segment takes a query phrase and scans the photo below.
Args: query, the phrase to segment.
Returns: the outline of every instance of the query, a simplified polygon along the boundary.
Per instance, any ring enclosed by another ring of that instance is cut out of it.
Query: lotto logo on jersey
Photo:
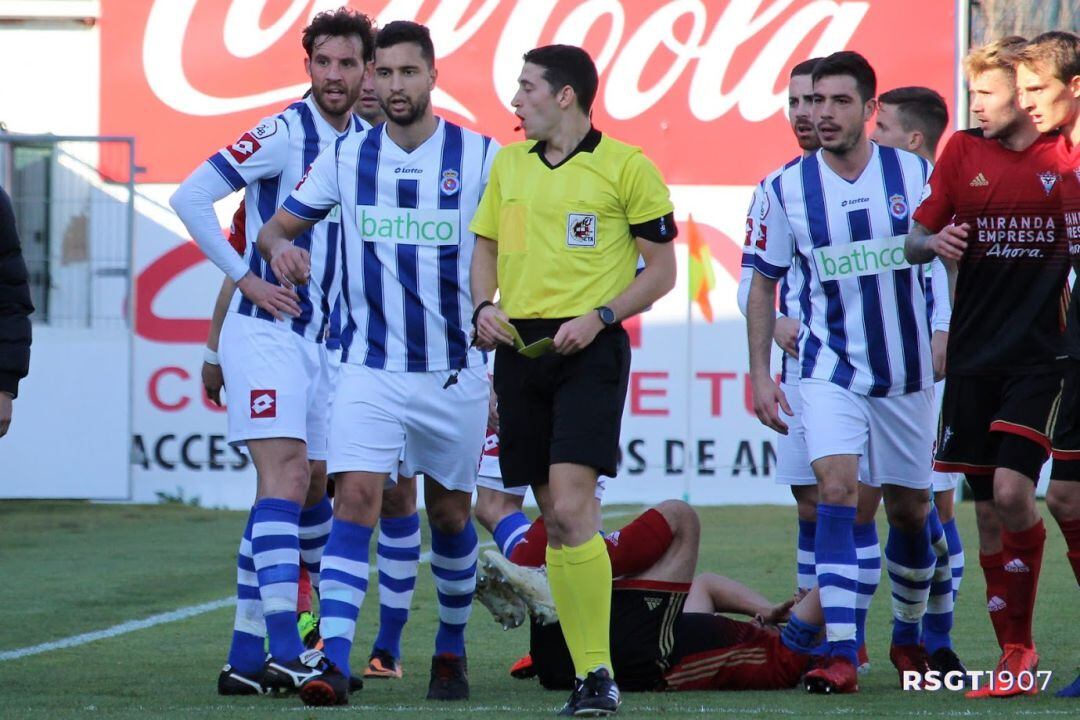
[[[243,135],[233,144],[227,148],[228,151],[239,165],[243,163],[261,148],[258,141],[250,131]]]
[[[567,221],[566,240],[568,246],[575,247],[596,247],[596,215],[587,213],[569,213]]]
[[[250,396],[251,419],[267,419],[276,417],[276,390],[252,390]]]

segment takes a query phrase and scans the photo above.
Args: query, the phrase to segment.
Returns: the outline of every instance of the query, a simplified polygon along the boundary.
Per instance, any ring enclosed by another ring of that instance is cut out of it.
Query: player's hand
[[[279,282],[285,287],[292,288],[298,285],[305,285],[309,282],[311,264],[310,255],[307,251],[291,243],[282,243],[275,248],[270,260],[271,267]]]
[[[946,352],[949,334],[947,331],[933,331],[931,340],[932,360],[935,381],[939,381],[945,379],[946,369]]]
[[[497,400],[497,396],[492,388],[489,394],[488,421],[488,429],[497,434],[499,430],[499,418]]]
[[[220,366],[212,363],[204,362],[202,366],[201,373],[202,381],[207,398],[219,407],[222,407],[220,396],[221,390],[224,386],[223,374]]]
[[[480,349],[486,351],[493,351],[498,344],[513,345],[513,338],[501,323],[510,324],[509,317],[495,304],[485,306],[478,315],[475,328],[476,338],[476,346]]]
[[[778,317],[775,322],[774,331],[774,339],[778,346],[786,353],[794,358],[798,359],[798,335],[800,322],[791,318],[783,317]]]
[[[249,273],[237,283],[237,287],[247,299],[279,320],[285,316],[296,317],[300,315],[299,299],[297,295],[292,289],[271,284],[253,273]]]
[[[755,619],[763,626],[775,626],[781,623],[786,622],[790,619],[790,612],[795,603],[794,597],[784,602],[773,606],[767,612],[756,614]]]
[[[591,311],[583,315],[563,323],[553,338],[553,347],[556,352],[563,355],[568,355],[576,353],[586,348],[595,338],[598,333],[605,327],[597,311]]]
[[[13,398],[6,391],[0,391],[0,437],[6,435],[12,421],[13,409]]]
[[[783,435],[788,435],[788,426],[781,418],[777,408],[779,407],[788,416],[794,415],[785,395],[772,378],[768,376],[752,379],[754,410],[759,420],[765,425]]]
[[[970,229],[970,224],[964,223],[960,225],[948,225],[939,232],[929,237],[927,241],[927,248],[931,250],[941,258],[955,262],[961,259],[968,245],[967,240]]]

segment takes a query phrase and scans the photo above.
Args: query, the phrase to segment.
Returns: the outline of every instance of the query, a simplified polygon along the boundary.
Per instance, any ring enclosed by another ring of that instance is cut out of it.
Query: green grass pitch
[[[424,701],[436,616],[430,570],[421,566],[411,618],[404,635],[404,681],[372,681],[342,709],[305,709],[296,698],[220,698],[215,691],[216,675],[225,658],[232,624],[232,607],[74,647],[0,661],[0,718],[314,718],[332,715],[377,718],[549,718],[563,704],[564,694],[544,691],[533,681],[512,680],[506,670],[527,648],[527,630],[502,631],[478,605],[468,632],[472,700],[455,705]],[[229,596],[233,591],[236,545],[245,521],[244,514],[179,506],[138,506],[45,502],[0,502],[0,577],[3,581],[0,653],[58,640]],[[903,693],[888,659],[890,607],[887,578],[875,597],[868,623],[872,672],[863,678],[859,695],[842,697],[808,696],[801,691],[626,694],[620,716],[647,717],[963,717],[1079,717],[1080,701],[1053,698],[1052,692],[1019,699],[968,701],[958,693]],[[726,573],[778,599],[790,593],[794,583],[794,508],[762,507],[701,508],[703,538],[699,569]],[[1052,670],[1051,691],[1073,681],[1080,658],[1080,596],[1066,561],[1060,533],[1043,508],[1049,535],[1036,615],[1036,639],[1042,658],[1041,670]],[[958,602],[954,645],[970,669],[991,669],[998,656],[983,601],[983,580],[977,562],[972,505],[960,504],[959,517],[969,564]],[[362,667],[373,638],[378,606],[374,581],[360,620],[353,666]],[[610,529],[627,521],[638,508],[608,507]]]

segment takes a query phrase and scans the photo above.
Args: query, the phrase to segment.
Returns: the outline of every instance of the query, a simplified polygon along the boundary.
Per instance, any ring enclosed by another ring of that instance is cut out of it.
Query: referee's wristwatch
[[[614,311],[609,306],[601,306],[596,308],[596,310],[604,326],[605,327],[609,327],[615,324],[617,319]]]

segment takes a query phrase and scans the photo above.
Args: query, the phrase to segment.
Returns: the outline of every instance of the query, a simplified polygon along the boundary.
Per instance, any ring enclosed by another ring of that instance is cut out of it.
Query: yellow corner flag
[[[708,293],[715,285],[715,277],[713,268],[712,257],[709,247],[701,238],[698,228],[691,215],[688,219],[686,225],[689,265],[689,298],[691,302],[697,302],[702,314],[709,323],[713,322],[713,313]]]

